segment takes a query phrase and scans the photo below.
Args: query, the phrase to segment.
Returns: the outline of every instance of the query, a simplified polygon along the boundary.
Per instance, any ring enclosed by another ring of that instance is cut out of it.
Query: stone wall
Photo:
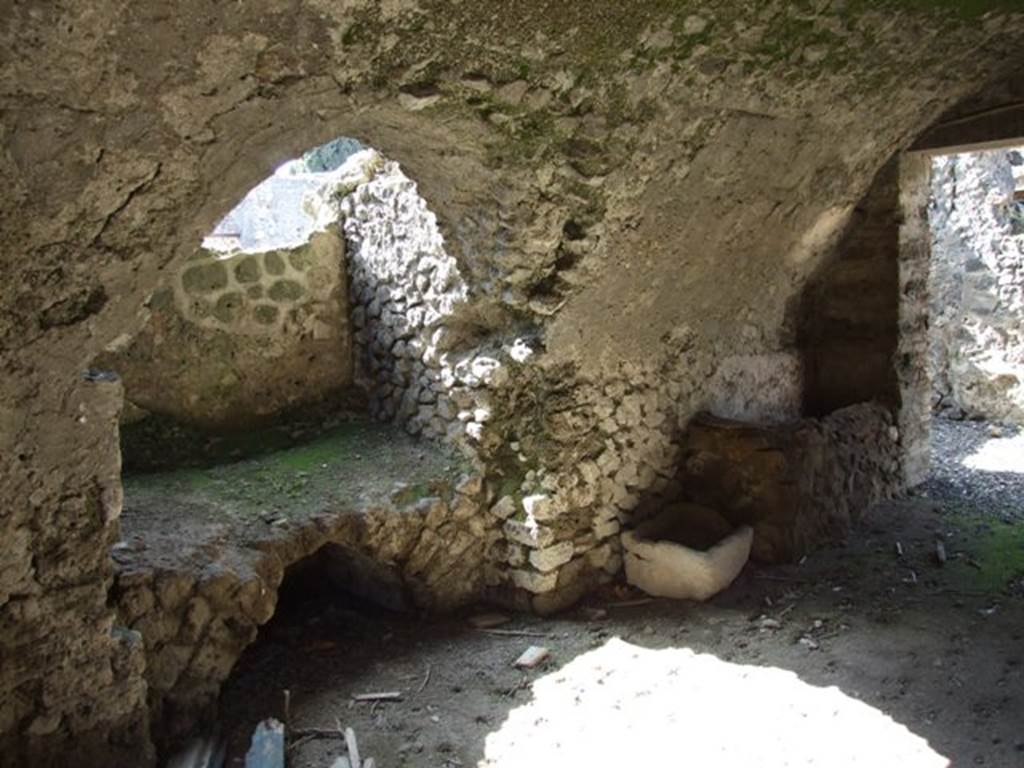
[[[1020,163],[1020,153],[1002,150],[937,157],[933,162],[932,199],[929,218],[932,231],[932,266],[929,278],[932,293],[930,351],[935,408],[954,415],[967,415],[1024,424],[1024,233],[1020,206],[1015,203],[1014,163]]]
[[[900,469],[898,432],[890,409],[873,403],[840,408],[822,419],[805,419],[774,426],[754,425],[708,417],[695,419],[687,432],[683,450],[681,480],[686,498],[719,511],[735,526],[750,525],[755,529],[751,557],[762,562],[794,561],[826,543],[842,540],[862,514],[875,502],[888,498],[903,487]]]
[[[149,320],[135,336],[123,336],[94,365],[112,369],[122,377],[129,401],[145,410],[209,428],[237,428],[265,420],[286,409],[321,400],[350,386],[353,379],[352,337],[349,322],[347,280],[343,240],[336,228],[315,233],[307,243],[288,250],[229,254],[200,250],[177,271],[170,285],[157,291],[148,302]]]
[[[467,284],[455,259],[448,253],[436,219],[414,184],[395,163],[368,151],[363,162],[370,164],[369,179],[341,199],[340,215],[349,252],[349,274],[353,324],[361,384],[367,393],[372,413],[379,418],[398,421],[412,433],[456,444],[473,456],[484,425],[491,417],[490,387],[500,385],[507,377],[502,365],[514,354],[520,357],[532,354],[522,341],[512,343],[516,350],[501,350],[500,340],[487,339],[481,344],[465,326],[469,309]]]
[[[113,551],[118,570],[111,595],[119,619],[144,655],[148,705],[155,738],[162,747],[178,744],[196,724],[212,722],[220,688],[259,629],[274,614],[284,573],[293,566],[314,569],[319,580],[331,579],[336,589],[355,593],[394,610],[450,610],[480,595],[489,570],[486,555],[491,538],[479,509],[486,506],[481,478],[469,475],[450,477],[453,458],[439,454],[420,462],[416,476],[382,487],[356,490],[341,482],[330,505],[302,505],[271,526],[250,509],[239,515],[209,500],[154,499],[163,492],[159,476],[136,480],[125,512],[124,539]],[[395,464],[405,465],[423,447],[396,439],[391,445],[376,445],[376,449],[403,455]],[[365,440],[359,443],[360,451],[369,448]]]

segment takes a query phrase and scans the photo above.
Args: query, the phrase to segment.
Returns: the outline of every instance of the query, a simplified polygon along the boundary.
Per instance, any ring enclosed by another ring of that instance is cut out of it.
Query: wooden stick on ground
[[[399,691],[387,691],[383,692],[372,692],[352,695],[352,699],[357,702],[393,701],[398,701],[402,699],[402,693]]]
[[[625,608],[646,605],[655,602],[655,598],[640,598],[636,599],[606,603],[605,608]]]
[[[419,687],[417,692],[421,692],[425,689],[428,684],[430,680],[431,674],[431,667],[428,663],[426,670],[423,680]]]
[[[525,637],[550,637],[550,633],[536,631],[522,630],[483,629],[477,631],[493,635],[502,636]]]
[[[345,739],[350,761],[352,768],[361,768],[361,763],[358,746],[354,730],[350,727],[345,729]]]

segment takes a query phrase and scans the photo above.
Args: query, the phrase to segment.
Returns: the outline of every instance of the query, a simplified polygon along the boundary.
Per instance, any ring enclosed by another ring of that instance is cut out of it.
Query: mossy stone
[[[165,310],[171,308],[174,304],[173,292],[169,288],[164,288],[154,292],[149,301],[149,309],[156,311]]]
[[[222,322],[227,323],[233,323],[237,318],[242,306],[243,298],[241,294],[237,292],[231,292],[223,295],[219,298],[213,309],[213,315]]]
[[[264,257],[264,268],[268,274],[278,276],[284,274],[286,267],[285,263],[280,254],[276,252],[268,252]]]
[[[239,283],[252,283],[259,280],[261,272],[258,260],[253,256],[248,256],[235,266],[234,272],[236,279]]]
[[[305,290],[301,284],[291,280],[279,280],[270,287],[268,294],[270,299],[277,302],[288,301],[293,301],[304,295]]]
[[[199,295],[220,290],[226,287],[228,283],[228,274],[224,264],[217,262],[189,267],[182,275],[182,284],[185,291],[191,295]]]
[[[293,269],[302,272],[307,270],[314,263],[314,256],[307,250],[302,250],[289,253],[288,259]]]
[[[271,305],[262,304],[255,307],[254,312],[254,317],[257,322],[263,325],[273,325],[277,320],[279,313],[279,309]]]

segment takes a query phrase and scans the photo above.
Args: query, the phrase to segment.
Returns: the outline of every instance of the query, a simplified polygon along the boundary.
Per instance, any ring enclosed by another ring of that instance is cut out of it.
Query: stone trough
[[[732,530],[727,521],[712,510],[689,504],[676,504],[622,536],[626,578],[629,583],[654,596],[681,599],[706,600],[729,586],[738,575],[749,558],[753,539],[753,529],[745,525]]]

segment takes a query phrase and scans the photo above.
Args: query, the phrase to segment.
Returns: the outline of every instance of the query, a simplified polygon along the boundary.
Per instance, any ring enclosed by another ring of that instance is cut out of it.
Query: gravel
[[[1001,517],[1024,519],[1024,433],[1018,428],[981,421],[959,421],[937,418],[932,423],[931,459],[932,471],[928,480],[913,490],[913,494],[945,501],[960,502],[986,509]]]

